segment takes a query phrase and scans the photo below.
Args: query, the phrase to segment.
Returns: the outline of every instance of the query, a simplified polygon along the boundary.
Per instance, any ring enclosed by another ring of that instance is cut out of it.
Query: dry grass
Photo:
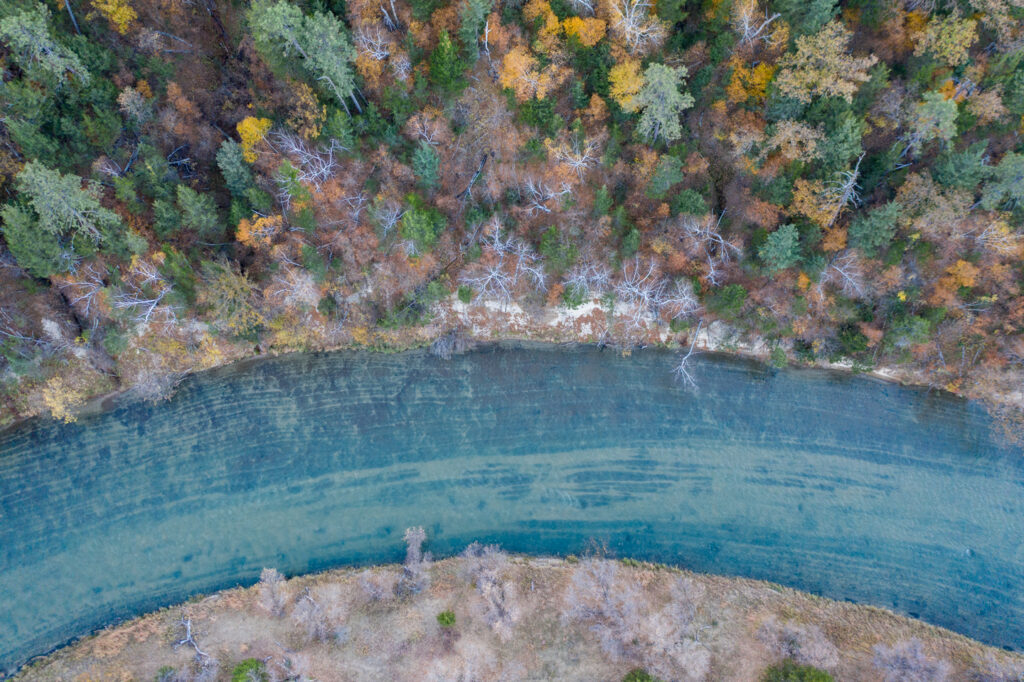
[[[832,601],[762,582],[696,574],[650,565],[589,559],[577,562],[479,553],[422,565],[428,578],[420,591],[400,598],[395,593],[404,569],[398,566],[338,570],[296,578],[276,585],[283,608],[277,616],[266,609],[266,586],[235,589],[145,616],[83,640],[23,670],[17,680],[153,680],[163,666],[175,669],[175,680],[230,679],[231,668],[245,658],[262,658],[274,680],[619,680],[632,668],[645,667],[671,680],[753,680],[788,647],[795,658],[815,659],[841,680],[880,680],[881,672],[874,667],[875,647],[918,638],[928,659],[948,661],[952,680],[972,680],[973,671],[995,662],[1007,666],[1024,665],[1024,659],[985,646],[961,636],[881,609]],[[182,619],[191,621],[196,642],[207,656],[201,658],[190,645],[175,646],[183,636]],[[446,609],[456,613],[456,625],[449,630],[440,627],[435,616]]]

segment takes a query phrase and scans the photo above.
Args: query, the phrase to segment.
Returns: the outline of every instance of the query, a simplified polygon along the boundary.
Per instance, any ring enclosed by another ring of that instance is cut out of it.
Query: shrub
[[[623,682],[661,682],[661,680],[653,676],[642,669],[638,668],[629,671],[623,679]]]
[[[761,682],[833,682],[834,678],[824,670],[808,665],[801,665],[791,660],[787,660],[767,668],[761,678]]]
[[[269,676],[266,671],[264,663],[258,659],[252,658],[241,661],[232,671],[231,678],[231,682],[269,682]]]
[[[449,628],[454,626],[456,621],[455,615],[450,609],[437,614],[436,618],[439,625],[443,628]]]

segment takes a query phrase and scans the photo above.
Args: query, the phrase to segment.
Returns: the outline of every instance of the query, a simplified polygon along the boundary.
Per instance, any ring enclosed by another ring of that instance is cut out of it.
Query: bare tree
[[[860,196],[859,173],[859,167],[865,155],[861,153],[853,169],[839,172],[834,180],[825,187],[824,198],[832,206],[832,215],[827,225],[833,225],[844,209],[849,206],[859,206],[861,202]]]
[[[584,175],[588,169],[596,165],[599,158],[600,146],[597,140],[588,138],[581,134],[570,134],[568,143],[562,143],[555,146],[554,153],[556,160],[564,164],[576,172],[578,178],[581,182]]]
[[[318,602],[313,598],[309,587],[306,587],[300,596],[292,612],[292,619],[304,629],[308,638],[313,641],[327,641],[333,635],[330,623],[324,611]]]
[[[382,61],[388,58],[391,52],[390,41],[377,25],[371,29],[364,27],[360,28],[356,33],[355,40],[356,45],[360,51],[376,61]]]
[[[856,254],[853,250],[847,250],[834,256],[821,275],[817,286],[819,295],[823,294],[823,289],[826,284],[833,284],[839,287],[843,294],[852,298],[858,298],[864,296],[864,276],[860,261]]]
[[[341,143],[332,138],[328,144],[313,147],[298,135],[284,130],[277,130],[269,136],[270,141],[280,153],[286,155],[295,162],[298,170],[298,180],[311,184],[318,189],[326,181],[335,175],[338,167],[337,154],[348,150]],[[282,200],[282,205],[290,206],[290,194],[286,205]]]
[[[776,20],[782,16],[778,12],[770,15],[767,10],[761,12],[758,7],[757,0],[738,0],[734,5],[731,19],[732,27],[739,37],[739,45],[752,44],[767,39],[766,29]]]
[[[892,646],[876,645],[874,649],[874,665],[882,674],[885,682],[945,682],[949,677],[951,670],[949,663],[944,660],[933,660],[925,654],[921,641],[915,638],[901,641]]]
[[[553,189],[545,183],[528,178],[522,185],[521,189],[527,212],[531,215],[535,215],[539,212],[551,214],[551,209],[548,204],[553,200],[571,194],[573,189],[565,182],[557,189]]]
[[[780,659],[791,659],[801,664],[825,668],[832,668],[838,664],[838,650],[827,638],[819,627],[812,625],[805,626],[790,622],[781,623],[772,617],[763,623],[758,632],[758,638],[774,656]]]
[[[477,264],[463,272],[459,281],[472,287],[484,298],[495,298],[504,302],[510,302],[522,286],[529,284],[534,290],[546,291],[546,274],[540,257],[529,244],[511,234],[502,237],[500,221],[495,216],[487,227],[486,238],[483,243],[484,258]]]
[[[582,297],[587,298],[594,298],[602,296],[611,289],[611,271],[604,263],[587,260],[576,264],[566,273],[564,284],[567,290],[572,290]]]
[[[719,286],[723,281],[725,268],[736,258],[741,257],[742,251],[739,246],[724,238],[719,229],[725,213],[716,218],[712,215],[701,217],[684,217],[682,223],[683,237],[689,252],[705,262],[707,269],[705,277],[711,286]]]
[[[484,619],[501,639],[506,640],[512,635],[512,629],[521,616],[514,583],[504,580],[503,575],[509,564],[508,555],[495,545],[486,546],[474,542],[463,551],[462,556],[465,560],[465,575],[476,587],[484,602],[485,608]]]
[[[665,296],[665,284],[661,279],[653,259],[649,260],[644,266],[637,255],[633,260],[623,266],[623,276],[615,289],[618,299],[629,305],[631,309],[627,312],[632,328],[640,328],[644,326],[645,321],[656,316]]]
[[[696,342],[697,342],[702,326],[702,321],[699,321],[697,328],[691,336],[691,342],[687,353],[681,357],[674,370],[674,374],[687,386],[694,389],[697,389],[697,384],[690,371],[689,362],[694,355]]]
[[[612,0],[611,5],[611,28],[622,37],[630,52],[635,53],[644,52],[660,44],[666,37],[665,26],[652,13],[652,4],[647,0]]]
[[[430,577],[428,571],[431,560],[429,553],[423,554],[422,546],[426,539],[426,533],[422,527],[410,527],[405,532],[404,538],[407,546],[402,575],[395,587],[395,593],[401,597],[417,594],[423,590],[429,585]]]
[[[259,604],[274,617],[281,617],[284,613],[286,600],[284,594],[283,587],[285,580],[282,574],[274,568],[263,568],[258,585]]]

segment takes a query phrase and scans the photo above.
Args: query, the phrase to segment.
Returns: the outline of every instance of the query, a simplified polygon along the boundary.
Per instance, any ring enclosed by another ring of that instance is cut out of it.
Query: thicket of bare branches
[[[802,625],[791,622],[780,622],[773,617],[767,620],[758,631],[758,638],[774,656],[780,659],[791,659],[801,664],[828,669],[833,668],[838,662],[838,650],[819,627],[812,625]]]
[[[465,576],[476,588],[484,602],[484,619],[499,637],[506,641],[511,635],[513,628],[520,618],[520,610],[514,583],[505,580],[503,575],[509,564],[508,555],[495,545],[484,545],[474,542],[465,549],[461,556],[467,560],[464,570]]]
[[[921,641],[915,638],[898,642],[892,646],[878,645],[874,648],[874,665],[881,673],[885,682],[944,682],[949,679],[951,668],[946,660],[934,660],[925,653]]]

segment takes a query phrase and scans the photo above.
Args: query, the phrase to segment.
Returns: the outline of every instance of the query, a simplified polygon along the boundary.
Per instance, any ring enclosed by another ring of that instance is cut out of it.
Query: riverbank
[[[758,680],[766,667],[788,658],[826,670],[838,680],[880,680],[895,659],[937,672],[931,679],[967,680],[981,671],[1007,673],[1024,669],[1024,657],[989,647],[949,631],[878,608],[833,601],[761,581],[701,574],[626,560],[530,558],[473,545],[459,557],[433,562],[413,549],[404,566],[342,569],[282,581],[270,571],[257,586],[231,589],[156,612],[104,630],[32,663],[13,678],[22,682],[79,679],[179,680],[224,679],[243,661],[259,660],[271,679],[367,680],[516,679],[618,680],[635,667],[672,680]]]
[[[481,299],[465,304],[454,294],[432,306],[431,319],[425,324],[393,328],[354,323],[326,334],[326,330],[279,330],[260,345],[238,343],[225,338],[203,337],[208,347],[185,362],[166,363],[161,357],[155,370],[148,366],[132,374],[135,380],[112,388],[113,378],[87,365],[85,354],[80,354],[82,364],[61,373],[61,385],[55,390],[51,382],[25,386],[16,415],[9,408],[0,412],[0,430],[31,417],[47,414],[64,421],[106,409],[113,399],[131,392],[154,399],[170,396],[178,382],[186,376],[250,359],[289,353],[366,349],[379,352],[397,352],[430,345],[441,357],[482,342],[514,341],[608,345],[626,354],[638,347],[679,348],[681,358],[691,346],[695,352],[726,353],[778,366],[785,364],[865,374],[886,381],[947,391],[964,398],[981,401],[993,415],[1007,440],[1017,443],[1024,432],[1024,392],[999,389],[992,384],[971,391],[958,384],[938,384],[930,373],[907,366],[860,366],[845,360],[799,357],[789,343],[772,344],[759,337],[752,337],[718,319],[674,331],[660,319],[635,315],[630,306],[617,306],[595,299],[573,309],[562,306],[525,307],[517,303]],[[152,353],[142,353],[145,362],[151,362]]]

